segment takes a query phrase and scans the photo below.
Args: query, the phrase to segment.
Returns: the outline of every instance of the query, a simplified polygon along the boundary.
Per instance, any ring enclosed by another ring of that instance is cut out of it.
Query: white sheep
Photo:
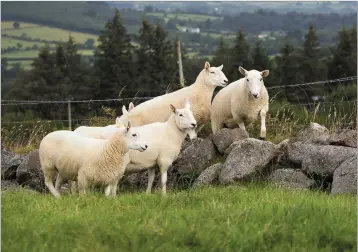
[[[100,136],[107,130],[105,129],[120,127],[125,126],[121,124],[119,120],[119,117],[117,117],[115,123],[115,124],[108,125],[103,127],[83,126],[81,126],[75,129],[74,132],[81,135],[93,138],[102,139],[104,139]],[[130,111],[134,108],[134,104],[131,102],[130,102],[128,111]],[[124,106],[123,106],[124,108],[126,107]]]
[[[150,194],[155,175],[155,170],[154,166],[158,164],[161,174],[162,193],[166,194],[167,171],[179,154],[181,149],[181,146],[189,130],[195,133],[189,135],[192,139],[196,136],[195,132],[196,124],[197,123],[191,110],[190,103],[191,102],[187,101],[184,108],[178,109],[173,105],[167,106],[171,108],[172,114],[166,122],[158,122],[145,125],[139,127],[135,127],[136,131],[140,134],[141,138],[149,145],[148,149],[142,153],[129,150],[129,156],[130,162],[126,168],[126,172],[135,172],[148,169],[148,181],[147,192]]]
[[[210,67],[210,63],[206,62],[204,68],[199,74],[195,82],[191,85],[171,93],[159,96],[138,105],[129,112],[122,108],[123,115],[119,119],[125,124],[129,119],[133,124],[133,126],[139,126],[156,122],[163,122],[167,121],[171,114],[169,109],[169,105],[172,104],[177,107],[184,107],[186,99],[188,98],[191,104],[191,108],[198,125],[198,132],[202,126],[210,120],[210,110],[213,93],[216,86],[220,86],[222,87],[226,86],[228,81],[225,75],[222,71],[223,65],[216,67]]]
[[[263,78],[269,76],[269,70],[265,70],[261,72],[254,70],[247,71],[240,66],[239,70],[241,74],[245,75],[245,77],[231,83],[226,87],[219,91],[213,100],[211,115],[211,120],[212,130],[214,134],[218,132],[225,125],[230,128],[239,127],[245,130],[245,124],[247,125],[255,121],[260,113],[261,120],[260,139],[266,139],[266,127],[265,122],[266,114],[269,108],[269,96],[267,90],[264,85]]]
[[[55,197],[60,197],[58,190],[63,180],[73,181],[77,181],[80,194],[85,194],[89,185],[101,184],[102,185],[111,185],[110,191],[106,189],[106,196],[112,195],[116,195],[117,184],[124,174],[125,166],[124,156],[130,149],[144,151],[147,149],[147,144],[139,140],[135,129],[131,129],[129,121],[126,128],[116,129],[114,133],[111,137],[105,140],[86,137],[78,134],[72,131],[63,130],[51,132],[43,138],[40,144],[39,152],[41,168],[43,171],[45,179],[45,184]],[[58,171],[56,183],[56,188],[53,184],[53,179]]]

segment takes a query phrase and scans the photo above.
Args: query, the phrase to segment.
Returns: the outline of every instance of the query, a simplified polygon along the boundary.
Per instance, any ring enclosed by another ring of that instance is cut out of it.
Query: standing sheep
[[[269,76],[269,70],[265,70],[261,72],[254,70],[247,71],[240,66],[239,70],[241,74],[245,75],[245,77],[233,82],[218,92],[214,99],[212,104],[211,119],[212,130],[214,134],[218,132],[225,125],[230,128],[239,127],[245,130],[245,124],[249,124],[255,121],[260,113],[261,120],[260,139],[266,139],[266,130],[265,119],[269,106],[269,96],[267,90],[264,85],[263,78]]]
[[[119,117],[117,117],[115,123],[104,127],[95,127],[85,126],[81,126],[75,129],[74,132],[84,136],[90,137],[92,138],[103,139],[101,136],[107,129],[112,128],[116,128],[123,127],[125,126],[121,124],[119,120]],[[129,107],[129,111],[130,111],[134,108],[134,104],[131,102],[130,101]],[[123,106],[122,110],[125,109],[125,106]]]
[[[91,138],[80,135],[72,131],[63,130],[51,132],[43,138],[40,144],[39,152],[41,168],[43,171],[45,179],[45,184],[55,197],[60,197],[58,190],[63,180],[78,181],[78,187],[80,194],[85,194],[88,186],[92,184],[111,185],[111,190],[106,190],[106,196],[112,195],[115,196],[118,182],[122,177],[125,169],[124,158],[125,154],[131,149],[142,151],[147,150],[147,144],[138,140],[137,131],[130,128],[130,122],[128,122],[128,127],[117,129],[111,137],[105,140]],[[56,189],[53,184],[53,180],[57,172]]]
[[[174,105],[167,106],[171,109],[172,114],[166,122],[158,122],[145,125],[135,128],[142,138],[149,146],[145,153],[141,153],[134,151],[129,151],[129,158],[130,162],[126,168],[126,172],[135,172],[148,169],[148,183],[147,192],[150,194],[155,175],[155,170],[154,166],[158,164],[161,174],[162,195],[166,194],[167,171],[169,167],[178,156],[180,152],[182,144],[189,130],[194,132],[194,134],[189,134],[190,138],[195,135],[196,121],[190,107],[190,102],[187,100],[185,107],[181,109],[177,109]]]
[[[223,65],[216,67],[210,67],[210,63],[206,62],[204,68],[199,74],[195,82],[189,86],[168,94],[162,95],[140,104],[135,107],[129,112],[127,112],[124,107],[123,114],[120,118],[123,124],[130,120],[134,126],[139,126],[157,122],[166,122],[170,116],[170,111],[168,108],[170,104],[172,104],[177,107],[184,107],[186,98],[188,98],[191,104],[191,108],[198,125],[198,126],[202,126],[210,120],[210,114],[211,102],[214,90],[216,86],[226,87],[228,81],[225,75],[222,71]]]

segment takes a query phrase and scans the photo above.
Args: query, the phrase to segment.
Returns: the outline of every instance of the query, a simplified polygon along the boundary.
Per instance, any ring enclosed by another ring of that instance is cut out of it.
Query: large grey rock
[[[335,132],[330,136],[329,140],[329,144],[334,145],[346,146],[351,147],[357,148],[357,130],[342,129]]]
[[[19,187],[19,185],[16,180],[1,180],[1,190],[3,191],[7,190],[11,190],[15,189]]]
[[[216,156],[216,151],[214,146],[211,140],[207,139],[203,139],[199,138],[196,142],[191,145],[184,150],[175,161],[173,165],[173,169],[179,171],[179,173],[185,173],[192,172],[199,173],[206,168],[209,164]]]
[[[35,150],[26,155],[23,161],[18,168],[16,174],[16,179],[19,184],[23,186],[26,186],[37,191],[41,192],[45,192],[46,188],[44,182],[44,177],[43,173],[41,169],[39,157],[39,150]]]
[[[195,181],[193,187],[198,187],[211,184],[218,180],[220,172],[223,166],[221,163],[217,163],[205,169]]]
[[[274,158],[276,151],[274,144],[270,143],[270,142],[258,140],[253,138],[249,138],[244,140],[238,141],[233,150],[231,151],[226,160],[221,171],[219,178],[220,183],[225,184],[232,183],[238,181],[245,180],[251,178],[258,173],[261,173],[267,164]]]
[[[305,127],[297,133],[296,137],[292,140],[297,141],[304,143],[310,143],[321,144],[323,145],[328,144],[329,132],[327,128],[323,126],[316,123],[311,123]]]
[[[301,170],[293,169],[287,168],[289,169],[280,169],[273,171],[273,172],[269,177],[269,181],[270,181],[276,184],[291,188],[309,188],[313,186],[315,182],[314,180],[307,177]]]
[[[334,172],[331,193],[333,194],[337,194],[348,193],[357,194],[357,157],[352,157],[342,163]]]
[[[299,142],[296,142],[288,145],[288,156],[290,161],[296,164],[300,165],[305,172],[310,173],[317,174],[323,177],[332,176],[336,168],[344,161],[349,158],[357,155],[357,150],[353,148],[347,147],[338,146],[324,145],[304,144]]]
[[[224,128],[219,131],[213,136],[213,141],[215,145],[220,153],[224,153],[225,151],[233,142],[245,139],[249,137],[248,133],[244,130],[243,130],[239,128],[232,129]]]
[[[19,165],[20,165],[24,158],[25,157],[14,153],[2,150],[1,155],[1,178],[5,180],[9,180],[17,178],[16,177],[16,171]]]

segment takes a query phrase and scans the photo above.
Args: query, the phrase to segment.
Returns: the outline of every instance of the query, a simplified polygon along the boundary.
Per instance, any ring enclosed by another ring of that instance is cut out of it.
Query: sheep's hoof
[[[266,137],[260,137],[257,139],[264,141],[265,141]]]

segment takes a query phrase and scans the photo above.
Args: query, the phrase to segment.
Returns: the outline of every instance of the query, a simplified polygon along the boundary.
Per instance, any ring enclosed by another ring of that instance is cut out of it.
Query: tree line
[[[77,53],[78,46],[71,36],[66,43],[57,45],[55,53],[47,46],[40,50],[38,56],[33,62],[33,69],[29,71],[21,71],[7,93],[2,92],[2,98],[12,100],[67,100],[112,99],[132,97],[157,96],[180,88],[179,83],[176,48],[176,40],[169,39],[167,31],[159,24],[153,24],[144,19],[138,37],[138,46],[133,46],[118,9],[111,20],[107,22],[99,37],[99,44],[92,60],[87,61]],[[356,28],[342,29],[339,34],[339,42],[329,55],[322,55],[320,45],[314,26],[310,25],[301,47],[294,46],[288,41],[280,50],[280,55],[274,58],[269,58],[261,40],[257,40],[252,46],[247,40],[243,28],[238,31],[233,47],[228,46],[223,38],[219,39],[215,55],[210,63],[214,66],[224,64],[224,72],[230,81],[234,81],[242,77],[237,70],[239,66],[249,69],[270,70],[270,74],[265,81],[266,86],[287,85],[356,75],[357,61]],[[183,46],[183,62],[186,85],[192,84],[199,73],[203,68],[205,60],[201,59],[189,59]],[[63,119],[67,118],[66,110],[55,109],[48,105],[33,105],[32,110],[37,117],[45,119]],[[87,104],[73,104],[73,116],[79,117],[99,113],[100,105],[89,108]],[[308,95],[319,94],[320,90],[308,89]],[[16,112],[25,112],[28,108],[24,106],[15,108]],[[110,107],[120,108],[117,103],[105,103]],[[293,94],[292,90],[284,95],[289,99]],[[7,106],[5,112],[11,112],[11,106]],[[2,69],[2,74],[6,74],[6,69]]]

